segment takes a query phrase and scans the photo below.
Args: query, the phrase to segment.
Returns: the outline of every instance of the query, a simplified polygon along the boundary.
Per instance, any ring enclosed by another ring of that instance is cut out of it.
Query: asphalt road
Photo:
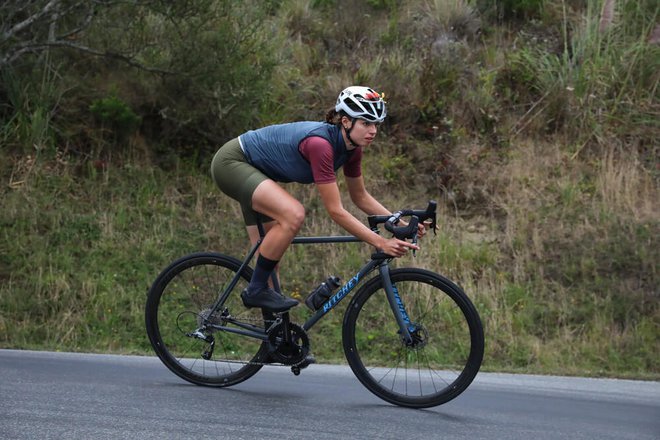
[[[660,440],[660,382],[650,382],[480,373],[469,389],[456,399],[442,406],[424,410],[400,408],[382,401],[367,391],[345,366],[313,365],[296,378],[286,368],[266,367],[251,379],[230,389],[214,389],[190,385],[169,372],[157,358],[142,357],[0,350],[0,439],[382,439],[571,439]]]

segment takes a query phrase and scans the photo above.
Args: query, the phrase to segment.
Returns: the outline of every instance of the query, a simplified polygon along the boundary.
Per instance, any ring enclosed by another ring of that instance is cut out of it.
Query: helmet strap
[[[359,146],[358,145],[354,143],[350,136],[350,133],[352,130],[353,129],[356,118],[351,118],[351,125],[348,129],[344,127],[346,134],[346,136],[349,142],[352,147],[356,148]]]

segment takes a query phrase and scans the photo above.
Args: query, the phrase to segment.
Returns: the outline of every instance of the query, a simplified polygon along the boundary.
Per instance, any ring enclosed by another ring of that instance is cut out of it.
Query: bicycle
[[[265,365],[288,365],[296,376],[309,364],[310,340],[307,331],[332,310],[357,286],[361,284],[345,312],[342,327],[342,341],[345,357],[354,374],[367,389],[385,401],[405,407],[422,408],[443,404],[460,395],[475,378],[483,359],[484,343],[483,329],[477,310],[462,289],[447,278],[428,270],[416,268],[389,268],[392,257],[377,249],[360,270],[340,287],[301,325],[291,322],[289,312],[275,313],[243,307],[239,294],[253,275],[249,264],[261,243],[259,239],[242,261],[230,256],[211,252],[189,254],[175,261],[162,271],[149,290],[146,306],[145,321],[150,343],[160,359],[174,373],[192,384],[220,387],[235,385],[253,376]],[[430,229],[436,231],[436,202],[430,201],[426,210],[402,210],[387,216],[368,216],[368,224],[373,231],[380,233],[380,225],[400,239],[416,241],[418,222],[430,222]],[[319,237],[296,237],[292,244],[344,243],[361,241],[353,236],[323,236]],[[398,226],[402,218],[409,218],[408,226]],[[378,274],[363,282],[372,271]],[[275,288],[279,290],[277,280],[273,277]],[[263,238],[263,226],[259,224],[260,231]]]

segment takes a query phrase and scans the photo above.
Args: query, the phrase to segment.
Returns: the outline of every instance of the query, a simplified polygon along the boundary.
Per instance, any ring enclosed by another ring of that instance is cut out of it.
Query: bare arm
[[[362,175],[357,177],[346,177],[346,181],[350,197],[354,204],[361,210],[368,215],[387,215],[392,213],[367,192]]]
[[[317,184],[319,193],[326,209],[333,221],[337,223],[349,233],[366,242],[382,250],[389,255],[399,257],[405,254],[408,249],[419,249],[416,245],[395,238],[387,239],[372,231],[364,224],[357,219],[342,206],[340,193],[336,182],[322,184]],[[358,205],[362,210],[369,214],[388,214],[390,213],[370,196],[369,196],[375,204],[367,200],[364,206],[368,209],[374,209],[379,210],[376,212],[368,212]]]

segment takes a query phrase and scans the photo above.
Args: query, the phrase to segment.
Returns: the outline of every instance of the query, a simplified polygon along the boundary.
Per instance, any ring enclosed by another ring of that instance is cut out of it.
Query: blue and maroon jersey
[[[344,165],[344,175],[351,177],[361,176],[361,164],[362,148],[358,147],[353,150],[348,150],[342,136],[340,127],[324,122],[305,121],[274,125],[246,132],[239,137],[241,147],[249,163],[253,165],[271,179],[281,182],[316,183],[329,183],[336,180],[336,171]]]

